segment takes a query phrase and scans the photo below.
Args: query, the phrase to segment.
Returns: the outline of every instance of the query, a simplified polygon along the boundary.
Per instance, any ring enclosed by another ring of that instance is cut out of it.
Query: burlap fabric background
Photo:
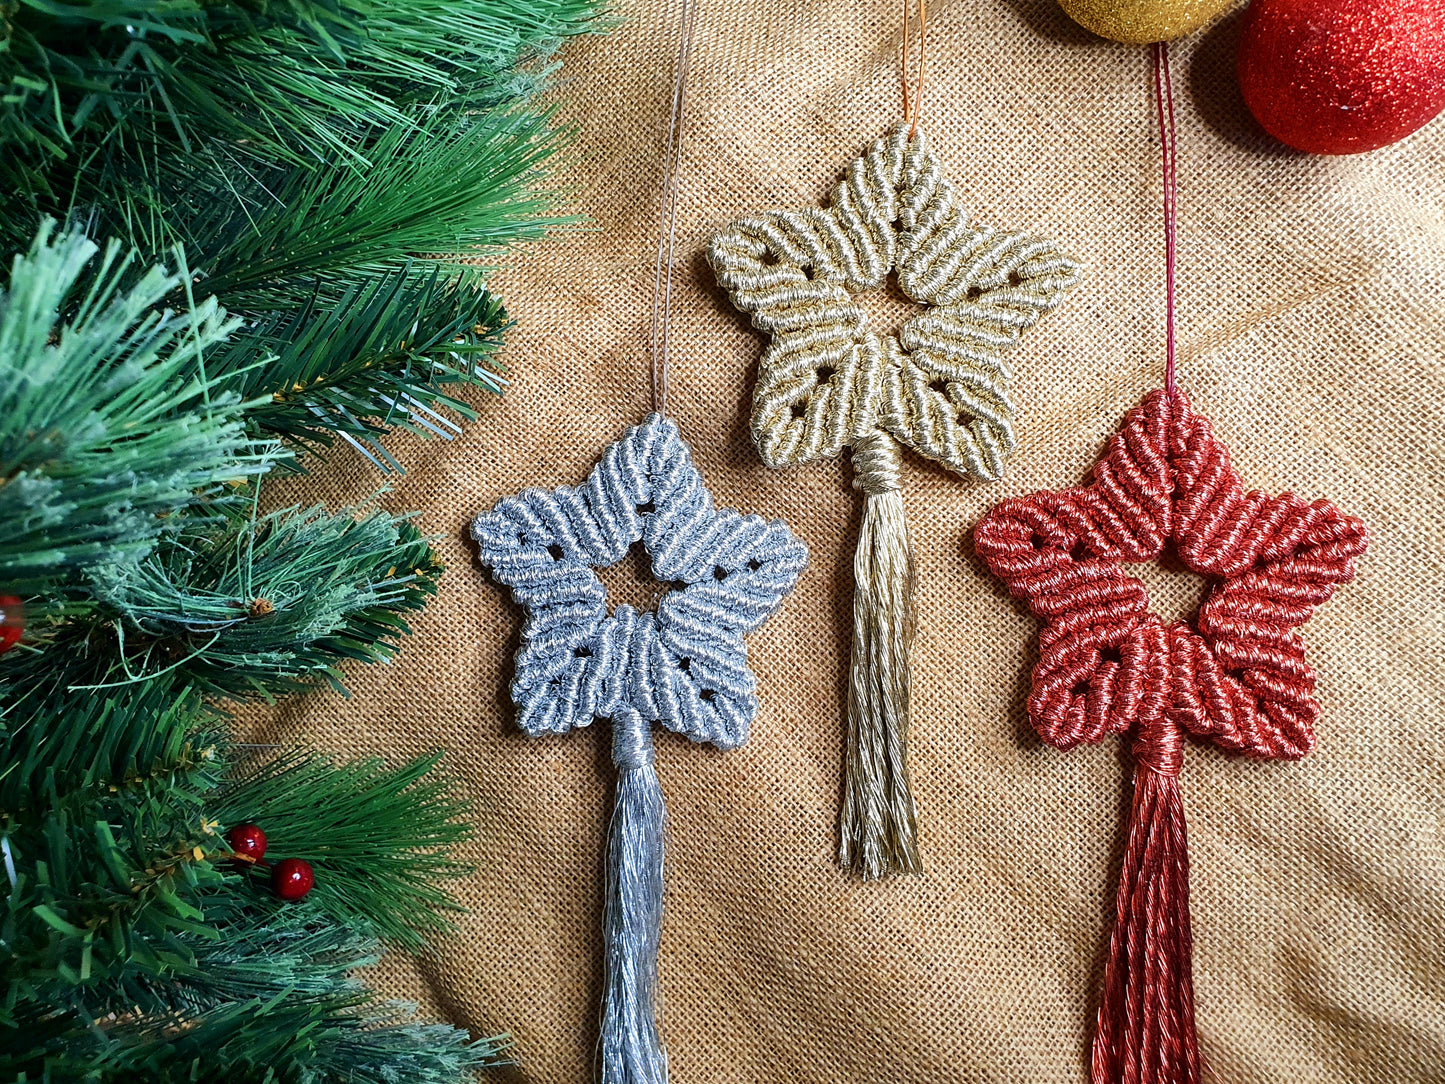
[[[834,867],[857,497],[842,463],[773,473],[759,463],[747,431],[751,386],[763,342],[721,295],[701,254],[709,234],[742,213],[817,202],[852,158],[899,113],[895,0],[707,0],[701,13],[682,178],[672,408],[720,505],[784,518],[811,546],[811,566],[788,603],[750,642],[763,705],[748,745],[727,755],[660,734],[657,757],[672,821],[661,968],[662,1019],[675,1082],[1082,1082],[1121,849],[1129,764],[1121,742],[1060,755],[1031,735],[1024,707],[1037,623],[986,574],[965,533],[998,498],[1078,482],[1123,414],[1162,378],[1161,199],[1145,50],[1092,39],[1045,0],[935,1],[925,120],[941,159],[981,220],[1057,237],[1087,268],[1080,287],[1015,353],[1021,444],[1003,483],[973,484],[909,458],[905,494],[920,566],[912,758],[927,876],[862,887]],[[1232,79],[1237,14],[1174,49],[1180,101],[1182,386],[1215,422],[1248,486],[1326,496],[1368,521],[1376,539],[1357,576],[1305,629],[1324,710],[1318,751],[1301,764],[1249,763],[1191,747],[1183,778],[1191,838],[1200,1038],[1222,1082],[1435,1082],[1445,1077],[1445,862],[1440,727],[1445,584],[1445,367],[1445,120],[1393,148],[1349,159],[1308,158],[1279,148],[1248,119]],[[580,128],[567,179],[595,229],[523,252],[497,282],[518,324],[505,351],[515,382],[458,441],[401,447],[412,469],[385,501],[439,534],[450,572],[396,664],[352,671],[352,699],[315,694],[253,723],[254,739],[304,739],[339,751],[403,756],[441,746],[475,808],[479,871],[460,887],[470,912],[430,961],[390,960],[372,980],[480,1033],[513,1032],[521,1081],[573,1083],[589,1079],[600,981],[601,857],[613,779],[605,728],[534,742],[517,733],[507,692],[521,612],[475,565],[463,532],[470,516],[520,488],[580,482],[604,447],[649,410],[644,371],[660,159],[678,12],[675,0],[619,3],[620,28],[565,49],[562,116]],[[379,478],[344,454],[318,484],[332,502],[359,499]],[[1166,616],[1194,605],[1202,589],[1187,573],[1143,569]],[[646,598],[633,569],[604,574],[619,600]],[[876,310],[890,328],[903,306],[883,299]]]

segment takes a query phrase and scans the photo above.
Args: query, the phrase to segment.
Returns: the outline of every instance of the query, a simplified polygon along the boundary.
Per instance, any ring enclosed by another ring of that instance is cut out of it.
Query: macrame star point
[[[975,545],[993,572],[1044,621],[1029,704],[1030,719],[1044,740],[1062,749],[1134,730],[1136,752],[1147,758],[1167,747],[1174,772],[1180,733],[1253,757],[1295,759],[1311,752],[1319,709],[1299,627],[1354,573],[1354,563],[1369,543],[1366,526],[1328,502],[1245,490],[1226,449],[1183,394],[1157,390],[1129,413],[1083,486],[1004,501],[974,530]],[[1146,587],[1120,565],[1156,559],[1169,546],[1187,568],[1211,580],[1207,598],[1188,619],[1166,623],[1150,611]]]
[[[1078,280],[1079,267],[1048,241],[971,222],[929,147],[926,135],[900,122],[850,165],[826,206],[741,219],[712,240],[707,257],[735,303],[770,337],[755,392],[752,428],[760,453],[769,466],[791,465],[837,455],[878,431],[961,474],[996,479],[1014,447],[1011,375],[1002,355]],[[905,295],[926,308],[904,322],[897,335],[877,335],[854,294],[880,287],[892,272]]]
[[[744,636],[763,623],[779,606],[807,564],[807,549],[782,523],[715,507],[674,422],[655,414],[610,446],[582,486],[528,491],[505,499],[473,521],[472,534],[495,579],[509,586],[527,614],[512,687],[520,727],[529,734],[564,733],[602,719],[634,716],[725,750],[742,744],[757,710],[754,678],[747,666]],[[646,547],[656,579],[669,587],[654,613],[619,604],[610,614],[606,590],[594,569],[618,563],[637,540]]]

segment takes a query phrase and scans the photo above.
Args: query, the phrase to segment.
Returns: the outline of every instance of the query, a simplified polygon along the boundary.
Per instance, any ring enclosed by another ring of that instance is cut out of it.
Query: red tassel
[[[1092,1084],[1198,1084],[1202,1075],[1195,1024],[1186,822],[1177,778],[1182,762],[1182,734],[1167,724],[1136,741],[1134,752],[1138,760],[1126,850],[1116,902],[1116,912],[1093,1051]]]

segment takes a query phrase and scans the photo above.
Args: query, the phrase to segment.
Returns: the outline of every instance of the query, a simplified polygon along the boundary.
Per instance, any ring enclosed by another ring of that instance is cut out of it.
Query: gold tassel
[[[840,832],[840,862],[870,880],[895,872],[922,873],[918,850],[915,804],[908,785],[906,743],[909,720],[910,650],[914,629],[911,600],[914,574],[899,478],[901,464],[898,444],[877,428],[853,444],[854,487],[865,492],[865,509],[855,557],[854,641],[850,671],[848,752]]]

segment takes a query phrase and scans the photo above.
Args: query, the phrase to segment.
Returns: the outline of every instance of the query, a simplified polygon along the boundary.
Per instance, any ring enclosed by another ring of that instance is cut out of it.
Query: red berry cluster
[[[310,864],[300,858],[286,858],[270,866],[272,887],[276,895],[283,900],[293,901],[303,899],[313,888],[315,880],[314,872]],[[248,823],[235,826],[229,830],[226,837],[235,858],[264,868],[268,865],[262,860],[267,848],[267,837],[258,825]]]

